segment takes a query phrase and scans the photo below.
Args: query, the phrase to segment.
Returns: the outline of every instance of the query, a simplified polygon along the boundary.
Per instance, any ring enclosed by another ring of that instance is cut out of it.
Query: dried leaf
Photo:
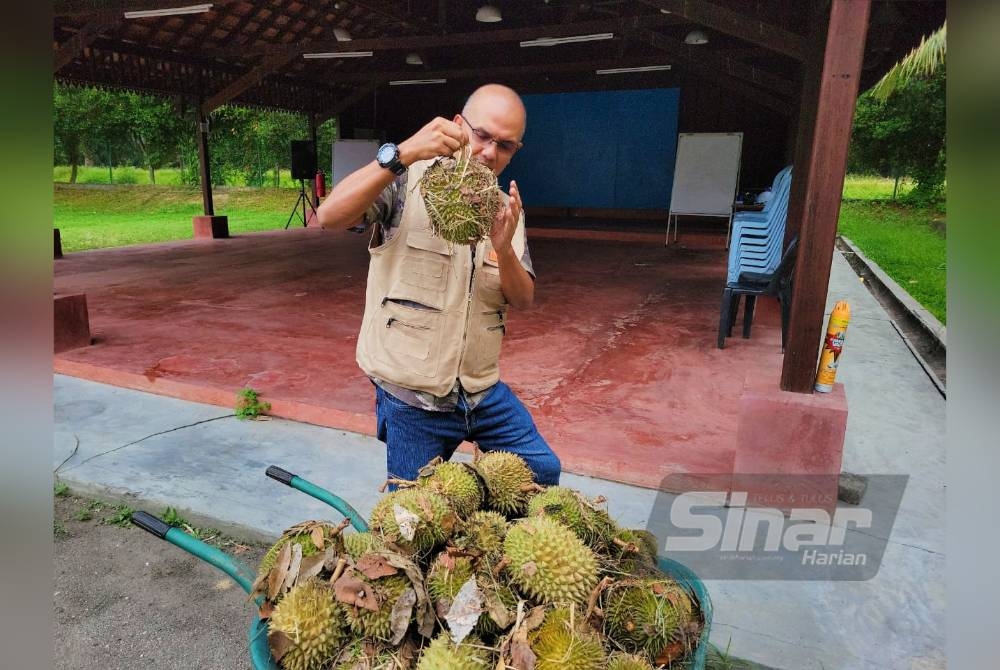
[[[401,535],[406,541],[412,541],[420,522],[420,517],[411,512],[397,503],[393,504],[393,514]]]
[[[325,536],[322,526],[315,526],[311,532],[311,538],[313,543],[319,550],[323,550],[325,546]]]
[[[507,629],[511,623],[512,615],[510,611],[495,592],[488,590],[485,595],[485,608],[488,615],[496,624],[500,629]]]
[[[510,650],[510,667],[516,670],[534,670],[537,659],[530,646],[527,642],[519,639],[516,639],[511,641]]]
[[[268,581],[268,590],[267,599],[273,601],[278,595],[286,577],[291,561],[291,548],[294,543],[288,542],[281,549],[276,560],[275,566],[269,574]]]
[[[340,577],[334,585],[336,599],[341,602],[377,612],[379,611],[379,604],[372,590],[368,584],[356,577],[354,571],[350,570]]]
[[[390,613],[390,628],[392,632],[390,643],[394,646],[398,645],[402,640],[405,635],[409,625],[414,607],[417,601],[417,596],[416,591],[412,588],[408,588],[397,600],[394,604]]]
[[[537,572],[538,569],[536,564],[532,561],[528,561],[522,565],[521,569],[524,574],[529,577],[534,576]]]
[[[318,576],[323,570],[326,558],[324,554],[315,554],[301,559],[301,564],[298,575],[298,580],[303,581]]]
[[[390,564],[386,558],[380,554],[366,554],[359,559],[355,566],[357,570],[362,573],[370,579],[377,579],[381,577],[397,574],[398,570]]]
[[[445,619],[447,621],[452,641],[460,644],[472,630],[479,618],[483,610],[483,595],[478,586],[475,576],[471,576],[463,585],[456,595]]]
[[[526,633],[539,627],[543,622],[546,612],[544,606],[538,606],[531,609],[524,620],[523,625]]]
[[[274,606],[270,602],[265,600],[261,605],[259,609],[258,614],[259,618],[262,619],[268,618],[272,615],[274,610]]]
[[[334,571],[339,560],[339,557],[336,551],[335,547],[331,546],[326,549],[323,560],[323,568],[328,571]]]
[[[428,638],[432,637],[436,621],[433,609],[423,581],[423,575],[419,567],[411,560],[399,554],[393,553],[383,553],[390,564],[404,571],[416,592],[417,602],[415,618],[417,625],[417,632],[424,637]]]
[[[293,644],[292,640],[283,633],[276,630],[271,630],[268,635],[268,641],[272,656],[276,662],[280,662],[284,655],[292,648]]]
[[[302,546],[296,543],[291,543],[292,547],[290,564],[284,581],[282,590],[289,590],[295,584],[299,574],[302,558]]]

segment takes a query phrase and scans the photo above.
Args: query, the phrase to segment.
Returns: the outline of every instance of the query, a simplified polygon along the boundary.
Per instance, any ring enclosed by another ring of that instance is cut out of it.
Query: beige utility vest
[[[489,237],[475,245],[474,261],[468,245],[450,243],[434,234],[418,184],[430,161],[419,161],[408,168],[407,191],[399,228],[388,242],[371,249],[364,316],[356,350],[357,363],[366,374],[408,389],[427,392],[440,397],[449,394],[458,378],[466,391],[473,393],[489,388],[499,380],[499,355],[504,334],[507,302],[502,293],[499,270]],[[519,221],[511,244],[518,259],[525,250],[524,216]],[[426,308],[409,307],[406,302],[421,304]]]

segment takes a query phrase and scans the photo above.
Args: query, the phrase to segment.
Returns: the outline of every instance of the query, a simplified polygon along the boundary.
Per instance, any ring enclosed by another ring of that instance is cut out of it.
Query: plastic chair
[[[727,283],[735,282],[742,272],[770,273],[777,267],[781,257],[781,243],[784,238],[791,184],[792,166],[787,166],[775,177],[774,196],[760,213],[738,213],[734,220],[733,240],[730,248],[727,271]]]
[[[717,343],[718,348],[724,349],[726,337],[731,336],[741,296],[746,296],[744,311],[743,338],[748,339],[750,335],[756,299],[760,295],[772,296],[778,299],[781,311],[782,352],[785,347],[790,308],[792,275],[795,266],[798,238],[797,234],[790,242],[775,270],[769,273],[755,272],[741,272],[736,282],[728,282],[723,292]]]

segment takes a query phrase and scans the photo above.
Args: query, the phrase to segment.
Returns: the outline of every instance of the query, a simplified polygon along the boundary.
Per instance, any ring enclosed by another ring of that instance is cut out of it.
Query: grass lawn
[[[172,186],[74,186],[56,183],[54,187],[54,226],[60,229],[62,245],[65,252],[185,239],[192,238],[192,217],[202,213],[201,193],[197,188]],[[222,187],[215,189],[213,200],[217,214],[229,216],[229,227],[232,234],[283,228],[299,192],[294,189]]]
[[[847,237],[915,299],[944,324],[946,320],[946,236],[932,228],[932,220],[944,217],[939,210],[909,207],[890,200],[894,180],[849,175],[845,183],[845,200],[842,204],[838,228],[839,232]],[[856,199],[848,199],[848,192]]]
[[[109,173],[109,167],[93,166],[78,166],[77,184],[122,184],[150,185],[148,170],[129,166],[113,168]],[[160,168],[155,171],[156,185],[175,186],[183,186],[180,169],[176,168]],[[53,166],[53,180],[57,183],[69,183],[71,171],[70,166]],[[285,188],[298,188],[298,183],[292,180],[290,170],[280,170],[280,187]],[[266,173],[266,186],[273,186],[273,169]],[[241,176],[235,176],[236,181],[228,186],[246,186]]]

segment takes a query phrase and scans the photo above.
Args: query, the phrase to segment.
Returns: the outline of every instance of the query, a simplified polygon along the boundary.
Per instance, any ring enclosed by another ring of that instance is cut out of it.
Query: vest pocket
[[[502,291],[500,278],[498,269],[484,265],[480,270],[478,276],[478,296],[480,300],[485,306],[490,307],[498,308],[506,305],[507,303]]]
[[[386,300],[371,324],[373,339],[376,345],[374,355],[382,364],[400,372],[409,372],[424,377],[432,377],[436,376],[439,360],[438,351],[440,344],[440,312],[418,309]]]
[[[497,373],[502,342],[505,334],[505,310],[497,309],[473,314],[467,336],[467,347],[463,363],[463,373],[473,379],[480,380],[491,377]]]

